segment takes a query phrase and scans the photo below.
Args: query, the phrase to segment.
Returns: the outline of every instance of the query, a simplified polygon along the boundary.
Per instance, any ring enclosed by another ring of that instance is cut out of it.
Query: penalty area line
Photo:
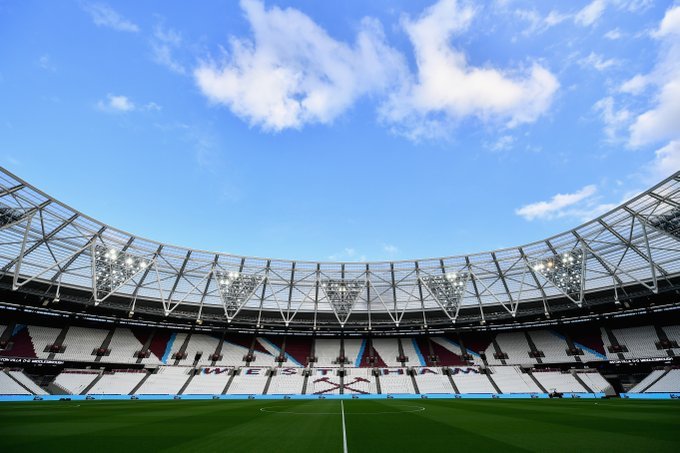
[[[345,416],[343,400],[341,400],[341,407],[342,423],[343,445],[343,453],[348,453],[347,443],[346,428]]]

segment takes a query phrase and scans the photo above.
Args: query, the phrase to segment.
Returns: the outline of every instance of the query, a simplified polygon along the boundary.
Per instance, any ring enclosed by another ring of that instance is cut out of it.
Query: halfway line
[[[341,400],[341,409],[342,421],[343,441],[343,453],[348,453],[347,443],[346,430],[345,417],[343,400]]]

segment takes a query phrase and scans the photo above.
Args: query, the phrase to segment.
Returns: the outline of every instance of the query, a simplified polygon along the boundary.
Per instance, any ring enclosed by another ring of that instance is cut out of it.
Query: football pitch
[[[0,404],[0,451],[70,451],[123,452],[146,451],[305,452],[458,451],[641,451],[680,451],[680,401],[584,400],[414,400],[309,400],[177,401],[82,401],[7,403]]]

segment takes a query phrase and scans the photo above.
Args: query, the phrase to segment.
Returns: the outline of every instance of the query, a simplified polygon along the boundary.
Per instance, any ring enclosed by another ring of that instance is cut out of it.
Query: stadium
[[[359,414],[410,413],[429,409],[421,401],[437,400],[438,411],[442,400],[564,398],[586,400],[618,397],[631,400],[670,399],[680,397],[680,345],[680,256],[680,172],[602,216],[563,234],[519,247],[464,256],[409,261],[358,263],[302,262],[226,255],[182,248],[137,237],[91,219],[3,169],[0,184],[2,199],[1,259],[2,281],[2,401],[82,401],[96,409],[102,401],[149,400],[228,400],[239,407],[280,414],[336,414],[338,408]],[[376,410],[363,400],[383,402]]]
[[[677,1],[583,0],[570,4],[522,0],[322,3],[297,0],[241,0],[237,2],[26,2],[0,2],[0,188],[0,451],[121,451],[348,452],[457,450],[502,451],[679,451],[680,414],[680,6]]]

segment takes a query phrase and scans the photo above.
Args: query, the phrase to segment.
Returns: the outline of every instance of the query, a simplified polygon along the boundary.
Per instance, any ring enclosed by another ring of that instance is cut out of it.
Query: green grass
[[[0,403],[0,451],[83,451],[88,449],[94,452],[176,451],[279,452],[342,452],[342,421],[339,400],[311,401],[92,401]],[[421,451],[567,451],[644,451],[649,452],[680,451],[680,402],[673,401],[580,400],[344,400],[348,452]],[[279,413],[262,412],[262,408]]]

